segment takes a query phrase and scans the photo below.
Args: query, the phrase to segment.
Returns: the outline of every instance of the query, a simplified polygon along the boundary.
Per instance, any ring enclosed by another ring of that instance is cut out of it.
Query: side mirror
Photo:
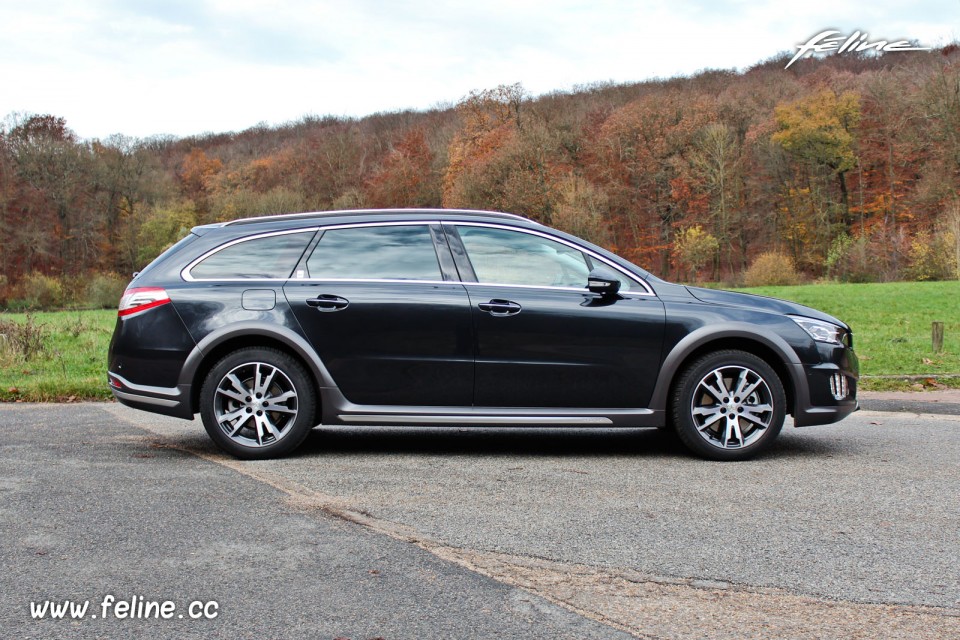
[[[588,280],[587,289],[592,292],[604,296],[611,296],[617,294],[621,285],[621,280],[610,269],[603,267],[596,267],[588,274]]]

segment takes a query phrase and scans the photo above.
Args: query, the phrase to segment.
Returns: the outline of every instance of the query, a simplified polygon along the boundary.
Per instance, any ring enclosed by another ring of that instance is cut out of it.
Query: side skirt
[[[336,388],[329,387],[321,389],[323,413],[321,423],[347,425],[356,424],[386,426],[394,425],[491,426],[651,427],[659,427],[665,424],[665,412],[642,408],[615,409],[603,408],[516,408],[412,406],[362,405],[350,404]]]

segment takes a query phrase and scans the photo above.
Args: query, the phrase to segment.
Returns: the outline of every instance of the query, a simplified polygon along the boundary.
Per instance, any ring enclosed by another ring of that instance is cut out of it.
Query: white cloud
[[[185,134],[243,129],[262,121],[278,123],[309,114],[356,115],[454,102],[471,90],[520,81],[534,94],[600,81],[630,81],[692,73],[704,68],[744,67],[792,48],[821,29],[867,30],[872,37],[910,37],[935,46],[956,39],[960,1],[874,2],[811,0],[797,4],[740,0],[687,2],[681,0],[635,3],[601,0],[446,2],[411,0],[405,2],[280,0],[268,3],[251,0],[151,0],[144,2],[39,0],[5,7],[0,25],[0,58],[6,87],[0,96],[0,114],[19,111],[60,114],[83,137],[102,137],[114,132],[140,136],[162,133]]]

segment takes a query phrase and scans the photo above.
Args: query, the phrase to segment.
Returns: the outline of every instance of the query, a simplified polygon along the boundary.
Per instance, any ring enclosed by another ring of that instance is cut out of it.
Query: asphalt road
[[[608,638],[613,630],[535,596],[443,560],[416,546],[287,501],[284,492],[216,463],[170,448],[149,433],[110,413],[111,405],[0,405],[0,423],[6,435],[0,454],[0,638],[376,638],[492,638]],[[103,618],[100,606],[106,596],[174,602],[183,618],[139,620]],[[29,604],[49,600],[91,601],[90,617],[80,621],[32,619]],[[188,606],[193,602],[217,602],[216,618],[190,620]],[[135,422],[145,416],[130,413]]]
[[[715,463],[689,458],[669,434],[657,431],[339,428],[316,429],[295,456],[283,460],[243,463],[222,456],[210,445],[199,423],[165,419],[111,404],[0,406],[0,421],[6,434],[0,455],[0,628],[22,638],[121,637],[142,631],[154,637],[476,638],[618,637],[622,631],[641,637],[857,637],[960,637],[960,416],[862,411],[837,425],[799,429],[787,427],[770,455],[748,463]],[[32,620],[28,603],[45,599],[90,599],[97,608],[105,593],[184,602],[217,600],[220,613],[214,620]]]

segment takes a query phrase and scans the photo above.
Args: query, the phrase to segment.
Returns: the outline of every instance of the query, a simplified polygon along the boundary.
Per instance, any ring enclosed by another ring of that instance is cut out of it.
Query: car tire
[[[211,438],[220,448],[236,457],[246,459],[264,459],[278,457],[288,454],[300,445],[313,427],[316,413],[316,396],[311,376],[300,362],[286,353],[272,348],[259,347],[240,349],[229,354],[216,363],[206,376],[200,392],[200,412],[205,429]]]
[[[774,441],[782,428],[785,416],[786,397],[782,381],[767,362],[753,354],[737,350],[723,350],[704,355],[685,368],[674,386],[671,409],[674,429],[682,442],[694,453],[704,458],[721,461],[736,461],[748,459],[767,449]]]

